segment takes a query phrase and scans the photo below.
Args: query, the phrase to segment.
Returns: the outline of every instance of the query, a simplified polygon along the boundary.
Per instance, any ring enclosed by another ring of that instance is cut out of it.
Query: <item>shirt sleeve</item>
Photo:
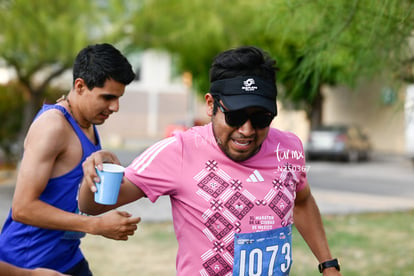
[[[159,196],[166,195],[171,195],[175,193],[176,189],[176,183],[175,179],[181,174],[182,153],[181,141],[174,136],[160,141],[151,146],[135,159],[125,170],[125,175],[129,181],[130,181],[144,192],[149,199],[153,202],[157,200]]]

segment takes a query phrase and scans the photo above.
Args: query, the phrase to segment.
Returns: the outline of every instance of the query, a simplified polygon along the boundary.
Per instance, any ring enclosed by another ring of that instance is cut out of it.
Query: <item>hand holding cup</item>
[[[114,205],[117,201],[118,196],[125,168],[119,165],[110,163],[104,163],[102,167],[102,171],[97,169],[96,170],[101,182],[95,182],[97,190],[94,196],[95,202],[106,205]]]

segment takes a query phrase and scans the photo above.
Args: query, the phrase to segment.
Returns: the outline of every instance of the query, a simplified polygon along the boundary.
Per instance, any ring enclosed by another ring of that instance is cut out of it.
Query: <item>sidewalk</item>
[[[327,190],[317,189],[313,188],[312,192],[322,214],[347,214],[354,213],[377,212],[390,212],[414,209],[414,200],[411,200],[399,197],[387,196],[369,195],[360,193],[331,191]]]

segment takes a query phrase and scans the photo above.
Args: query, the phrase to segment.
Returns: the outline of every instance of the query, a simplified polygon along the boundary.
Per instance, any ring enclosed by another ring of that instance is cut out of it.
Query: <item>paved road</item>
[[[351,164],[335,162],[310,162],[308,177],[315,198],[323,214],[341,214],[361,212],[388,211],[414,209],[414,168],[409,160],[400,157],[376,156],[371,162]],[[171,208],[168,197],[161,197],[154,205],[146,199],[121,207],[137,216],[141,216],[144,221],[171,220]],[[13,183],[0,185],[0,225],[2,225],[9,209],[14,188]],[[122,164],[126,165],[133,160],[136,154],[127,151],[118,152]]]
[[[385,158],[379,158],[367,163],[352,164],[340,163],[314,162],[309,164],[311,165],[308,176],[312,189],[319,206],[323,213],[346,213],[380,211],[389,211],[410,209],[414,209],[414,168],[409,160],[401,158],[389,157]]]

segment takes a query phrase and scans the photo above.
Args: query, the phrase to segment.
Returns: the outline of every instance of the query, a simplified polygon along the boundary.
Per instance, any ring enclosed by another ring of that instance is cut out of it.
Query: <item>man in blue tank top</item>
[[[83,176],[82,163],[92,153],[102,148],[95,125],[103,124],[108,117],[119,109],[119,99],[124,93],[125,88],[135,77],[132,67],[125,57],[112,45],[104,43],[86,47],[80,51],[74,62],[72,90],[54,105],[44,105],[29,128],[24,144],[24,153],[18,173],[12,207],[6,220],[0,236],[0,260],[24,268],[47,268],[71,275],[92,275],[87,262],[79,248],[81,237],[86,233],[100,235],[117,240],[126,240],[137,228],[140,218],[132,218],[129,213],[118,211],[110,212],[100,217],[86,216],[79,214],[77,196],[79,185]]]

